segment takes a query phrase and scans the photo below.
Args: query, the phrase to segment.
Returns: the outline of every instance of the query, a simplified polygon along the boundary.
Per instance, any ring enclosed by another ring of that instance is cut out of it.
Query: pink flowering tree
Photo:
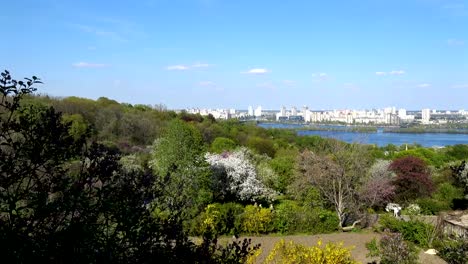
[[[389,169],[391,162],[383,160],[377,160],[374,164],[370,169],[369,178],[366,180],[361,189],[360,196],[361,201],[368,207],[383,207],[394,199],[395,195],[395,187],[392,183],[396,175],[391,171]]]

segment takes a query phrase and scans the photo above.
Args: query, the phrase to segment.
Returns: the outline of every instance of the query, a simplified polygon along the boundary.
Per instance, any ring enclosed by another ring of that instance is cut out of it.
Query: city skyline
[[[91,1],[22,0],[6,2],[0,20],[5,26],[4,33],[9,39],[0,43],[1,68],[9,70],[17,79],[34,75],[43,79],[44,85],[38,86],[40,93],[56,96],[76,96],[96,99],[101,96],[133,104],[165,104],[169,109],[246,107],[260,105],[265,109],[279,109],[284,105],[307,105],[314,109],[373,109],[392,104],[401,108],[419,110],[424,108],[454,110],[468,109],[468,34],[468,4],[466,0],[320,1],[298,1],[275,3],[268,1],[176,0],[147,0],[134,3],[123,0],[111,1]]]

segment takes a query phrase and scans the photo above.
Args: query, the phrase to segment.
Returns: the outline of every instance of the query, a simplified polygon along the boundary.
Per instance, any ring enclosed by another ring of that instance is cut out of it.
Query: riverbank
[[[383,133],[412,133],[416,134],[431,133],[437,133],[456,134],[468,134],[468,130],[466,129],[457,129],[437,128],[429,128],[417,127],[415,128],[385,128],[383,129]]]
[[[404,133],[390,132],[388,131],[384,133],[382,128],[378,128],[376,132],[359,132],[350,130],[346,130],[347,126],[330,126],[323,130],[312,130],[299,124],[293,125],[270,123],[259,123],[258,126],[269,129],[288,129],[296,131],[297,135],[304,136],[318,136],[338,139],[350,143],[373,144],[381,147],[391,144],[399,146],[407,144],[417,144],[426,147],[440,147],[461,144],[468,144],[468,134],[452,133]]]
[[[386,126],[343,125],[341,124],[317,124],[295,123],[273,122],[259,122],[258,125],[267,128],[276,128],[296,130],[325,131],[345,131],[350,132],[373,133],[381,132],[384,133],[405,133],[412,134],[435,133],[458,134],[468,134],[468,129],[462,128],[450,128],[418,127],[408,127]]]

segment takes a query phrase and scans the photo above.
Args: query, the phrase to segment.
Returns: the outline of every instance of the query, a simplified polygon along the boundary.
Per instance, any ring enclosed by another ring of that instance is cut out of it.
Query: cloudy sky
[[[312,109],[398,107],[409,108],[468,109],[468,0],[368,0],[330,1],[214,0],[121,0],[105,1],[83,0],[79,1],[61,0],[17,0],[3,2],[0,17],[2,28],[2,40],[0,44],[0,68],[9,70],[17,78],[37,75],[45,81],[38,91],[54,96],[76,96],[94,98],[104,96],[123,102],[149,104],[164,104],[171,108],[202,107],[216,107],[245,109],[249,106],[262,105],[264,109],[277,109],[282,106],[307,105]]]

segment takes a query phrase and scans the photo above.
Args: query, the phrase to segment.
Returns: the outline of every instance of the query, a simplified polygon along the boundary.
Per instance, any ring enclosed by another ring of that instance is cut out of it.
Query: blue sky
[[[3,3],[0,21],[3,26],[0,44],[0,68],[10,70],[17,78],[37,75],[45,81],[38,91],[55,96],[77,96],[95,99],[104,96],[123,102],[149,104],[166,104],[169,108],[214,107],[245,109],[249,106],[261,105],[265,109],[307,105],[313,109],[372,108],[391,106],[407,108],[468,109],[468,0],[370,0],[350,1],[194,0],[123,0],[105,1],[83,0],[79,1],[59,0],[16,0]]]

